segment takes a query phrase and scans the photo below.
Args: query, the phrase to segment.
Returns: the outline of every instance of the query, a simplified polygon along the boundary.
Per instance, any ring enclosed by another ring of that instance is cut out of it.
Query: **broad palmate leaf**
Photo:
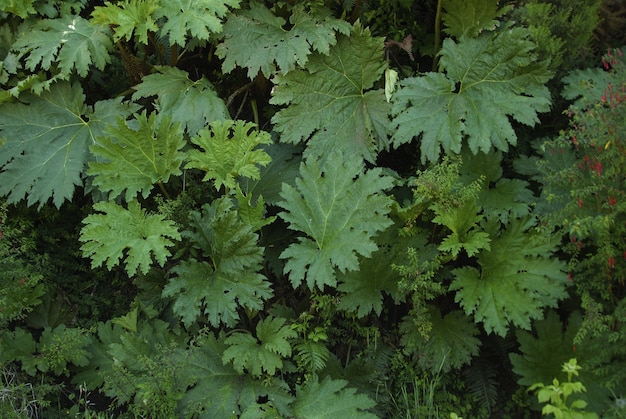
[[[135,35],[138,41],[144,45],[148,45],[148,34],[151,32],[157,32],[159,28],[156,23],[155,12],[161,7],[160,2],[149,0],[125,0],[114,3],[105,0],[104,6],[96,6],[92,14],[92,23],[113,27],[113,38],[116,42],[122,39],[129,41]]]
[[[180,124],[171,124],[169,118],[165,117],[157,124],[155,113],[148,118],[145,113],[135,114],[135,119],[129,122],[122,118],[118,118],[117,125],[110,125],[106,127],[104,134],[90,149],[99,161],[90,162],[87,174],[95,176],[93,183],[98,186],[100,190],[111,193],[110,199],[116,198],[126,189],[125,198],[128,202],[134,199],[139,191],[145,199],[157,182],[166,183],[170,176],[181,174],[180,167],[186,155],[181,150],[186,144]],[[133,129],[128,125],[136,125]]]
[[[287,29],[285,19],[275,15],[259,2],[251,1],[249,10],[243,10],[231,15],[224,26],[224,42],[217,46],[216,54],[223,59],[222,70],[228,73],[238,66],[248,68],[248,78],[253,79],[260,71],[267,77],[274,73],[275,64],[283,75],[294,69],[296,65],[305,66],[311,53],[316,51],[322,54],[329,54],[329,47],[336,44],[336,32],[346,35],[351,31],[349,23],[333,18],[327,11],[319,10],[314,13],[308,13],[303,5],[297,5],[293,8]]]
[[[229,347],[223,352],[222,359],[225,364],[232,362],[235,369],[240,373],[249,372],[252,376],[259,377],[265,372],[270,375],[274,375],[276,371],[283,367],[282,358],[291,356],[291,346],[288,340],[297,338],[297,333],[290,327],[284,325],[286,319],[269,317],[259,321],[256,327],[256,338],[249,333],[239,332],[233,333],[224,341]]]
[[[94,203],[94,208],[98,213],[87,216],[83,221],[84,225],[81,231],[79,239],[82,243],[81,249],[84,256],[92,259],[91,267],[96,267],[106,262],[106,266],[109,270],[119,263],[121,259],[125,258],[125,270],[132,277],[138,270],[146,274],[153,262],[153,257],[159,265],[163,266],[170,254],[167,248],[174,245],[173,240],[180,240],[181,236],[173,222],[167,219],[161,214],[146,214],[137,201],[128,202],[128,210],[113,202],[102,202]]]
[[[77,16],[67,16],[62,18],[41,20],[21,35],[11,48],[19,53],[20,58],[26,56],[26,68],[32,71],[38,70],[39,65],[42,69],[49,70],[54,64],[59,69],[61,78],[68,78],[74,69],[82,78],[87,75],[92,65],[102,71],[110,61],[109,51],[113,46],[106,28],[91,25],[87,20]]]
[[[378,416],[366,411],[375,405],[374,401],[364,394],[357,394],[356,389],[345,386],[349,383],[345,380],[335,380],[327,376],[320,382],[318,376],[314,376],[301,386],[297,386],[296,401],[293,403],[294,417],[312,419],[335,419],[339,418],[346,419],[372,419]]]
[[[187,326],[204,314],[213,326],[219,327],[222,322],[228,326],[234,326],[239,319],[239,308],[244,307],[250,310],[259,310],[263,308],[263,301],[273,296],[269,281],[259,272],[262,268],[263,248],[257,245],[258,235],[253,232],[253,227],[241,220],[230,197],[223,197],[203,207],[202,212],[193,212],[190,217],[193,230],[184,232],[185,236],[189,237],[194,247],[200,251],[202,260],[191,259],[184,261],[173,269],[177,276],[170,278],[169,283],[164,287],[163,296],[174,298],[173,310]]]
[[[222,24],[221,20],[229,11],[228,7],[237,8],[241,0],[167,0],[160,2],[160,6],[157,10],[154,15],[156,19],[165,18],[166,21],[161,28],[161,33],[168,35],[170,45],[177,44],[184,47],[190,37],[205,41],[210,38],[211,33],[220,33],[222,30]]]
[[[315,155],[325,155],[338,148],[344,150],[345,154],[352,153],[363,156],[372,162],[379,151],[387,147],[390,105],[386,101],[383,89],[368,91],[382,76],[386,67],[382,51],[382,39],[372,37],[369,31],[356,24],[350,36],[341,35],[328,54],[312,54],[305,70],[296,70],[275,77],[274,93],[271,102],[278,105],[289,105],[280,111],[271,119],[275,124],[275,130],[281,133],[281,142],[296,143],[307,141],[307,153]]]
[[[444,0],[443,5],[445,10],[442,14],[442,20],[446,28],[444,32],[457,38],[463,35],[473,37],[477,36],[483,29],[495,29],[498,25],[496,18],[508,10],[508,8],[498,9],[499,0]]]
[[[437,161],[443,148],[444,153],[460,153],[465,138],[473,154],[482,151],[487,153],[494,147],[506,152],[509,144],[516,145],[517,138],[509,117],[520,123],[532,126],[538,121],[537,112],[549,111],[550,94],[544,84],[551,77],[544,64],[535,63],[532,53],[534,44],[527,39],[527,31],[521,28],[504,30],[498,33],[483,33],[477,38],[461,37],[458,42],[450,38],[445,40],[442,47],[440,63],[445,73],[428,73],[422,76],[408,78],[401,82],[401,88],[393,95],[393,124],[395,128],[394,141],[396,145],[408,142],[421,134],[421,146],[422,160]]]
[[[197,337],[197,344],[191,348],[188,364],[184,373],[192,386],[185,394],[180,404],[187,417],[197,417],[205,419],[238,417],[245,410],[260,403],[261,398],[267,400],[263,407],[276,407],[282,416],[275,417],[293,417],[293,411],[289,405],[294,399],[287,384],[276,378],[265,377],[262,381],[247,377],[238,372],[230,365],[222,362],[222,356],[228,348],[222,333],[217,338],[211,333]],[[258,418],[262,416],[252,416]]]
[[[272,141],[269,133],[257,130],[254,124],[243,121],[215,121],[206,129],[202,130],[191,141],[201,148],[188,151],[188,162],[184,168],[195,168],[203,170],[206,174],[203,181],[214,180],[215,187],[219,190],[223,185],[230,190],[237,186],[236,179],[241,176],[253,179],[259,179],[260,173],[258,165],[265,166],[272,160],[265,151],[256,148],[262,144],[270,144]]]
[[[498,238],[499,221],[496,217],[492,217],[485,229],[491,239],[491,250],[482,249],[478,255],[479,269],[468,266],[453,270],[454,278],[449,290],[456,291],[455,299],[469,316],[473,314],[476,322],[483,322],[485,330],[489,333],[494,332],[501,336],[505,336],[510,325],[529,330],[533,319],[543,318],[543,309],[547,307],[556,307],[558,301],[566,297],[566,286],[567,280],[565,263],[549,255],[556,249],[556,242],[550,242],[527,230],[534,224],[527,219],[514,219]]]
[[[82,175],[91,156],[89,146],[97,142],[97,138],[102,135],[104,127],[115,122],[116,118],[127,116],[136,108],[124,105],[118,100],[98,101],[93,108],[86,106],[82,88],[77,84],[71,85],[66,82],[60,82],[53,85],[50,91],[38,96],[26,93],[21,96],[22,103],[5,103],[0,106],[0,141],[3,137],[7,141],[0,149],[0,195],[8,196],[7,201],[11,203],[17,202],[27,196],[29,206],[37,202],[41,208],[51,197],[56,206],[60,207],[63,202],[72,198],[75,186],[83,186]]]
[[[158,97],[155,106],[158,111],[158,119],[167,114],[174,122],[179,122],[183,124],[190,136],[196,135],[206,124],[218,120],[225,120],[228,116],[228,111],[225,104],[217,95],[211,83],[203,77],[195,81],[190,80],[188,73],[175,67],[165,66],[156,66],[152,69],[158,72],[143,77],[142,82],[132,88],[137,91],[132,95],[133,101],[141,98]]]
[[[285,270],[293,286],[297,287],[305,280],[310,290],[316,286],[323,290],[325,284],[335,288],[337,282],[335,269],[345,272],[359,270],[359,256],[370,257],[378,248],[373,237],[391,225],[393,221],[387,216],[392,200],[383,192],[393,186],[393,178],[383,175],[380,167],[365,172],[362,160],[354,155],[347,157],[337,151],[328,156],[323,166],[315,159],[308,159],[300,166],[300,178],[296,178],[296,187],[283,183],[281,194],[283,200],[277,204],[286,210],[278,214],[290,224],[289,228],[306,234],[283,251],[280,257],[287,260]]]

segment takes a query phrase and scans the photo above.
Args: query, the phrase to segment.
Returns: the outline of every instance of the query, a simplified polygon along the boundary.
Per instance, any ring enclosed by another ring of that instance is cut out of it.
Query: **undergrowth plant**
[[[0,364],[4,371],[18,371],[6,388],[32,389],[47,418],[68,414],[86,417],[303,417],[488,417],[514,415],[515,373],[525,377],[532,368],[507,353],[529,354],[530,330],[552,319],[547,313],[582,296],[581,307],[589,313],[577,337],[592,342],[621,341],[621,275],[619,258],[622,205],[619,168],[621,91],[619,62],[607,59],[607,74],[581,72],[568,81],[567,97],[585,99],[575,110],[576,134],[565,156],[587,155],[579,174],[578,205],[552,206],[552,172],[532,172],[546,183],[541,192],[511,164],[511,154],[554,103],[548,83],[557,69],[536,45],[537,33],[557,28],[550,19],[530,28],[517,18],[537,12],[530,5],[515,16],[513,7],[493,0],[409,2],[345,1],[136,0],[94,1],[21,0],[0,3],[0,301]],[[591,73],[594,80],[611,79],[604,97],[574,86]],[[588,357],[590,368],[612,386],[621,381],[619,374],[604,374],[605,361]],[[17,414],[30,402],[25,392],[13,394],[9,410]],[[402,29],[405,19],[384,14],[423,10]],[[606,279],[577,279],[601,265]],[[574,251],[572,261],[559,257],[582,243],[591,256]],[[574,239],[564,246],[557,227],[569,228]],[[571,300],[568,272],[576,284]]]

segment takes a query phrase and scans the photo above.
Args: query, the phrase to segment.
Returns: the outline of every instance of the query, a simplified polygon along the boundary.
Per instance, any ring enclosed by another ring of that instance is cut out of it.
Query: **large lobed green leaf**
[[[408,78],[401,82],[401,88],[393,95],[393,124],[395,128],[394,141],[396,145],[408,142],[421,135],[421,146],[422,160],[436,161],[442,152],[459,154],[465,139],[473,154],[490,151],[493,147],[504,151],[508,150],[509,144],[516,145],[517,137],[509,119],[531,126],[538,122],[537,113],[549,111],[550,93],[544,85],[551,77],[544,64],[535,63],[532,53],[534,44],[527,39],[527,30],[516,28],[494,33],[484,33],[477,38],[461,37],[457,42],[450,38],[445,40],[442,46],[440,64],[445,73],[428,73],[422,76]]]
[[[241,220],[229,196],[225,196],[203,207],[202,212],[193,212],[191,223],[193,230],[184,233],[191,239],[192,245],[200,251],[202,260],[187,259],[173,269],[177,276],[171,278],[163,291],[163,296],[174,298],[173,312],[182,319],[184,324],[189,325],[204,315],[213,326],[218,327],[223,323],[233,327],[239,319],[239,308],[244,307],[250,310],[259,310],[263,308],[263,301],[271,297],[272,293],[269,283],[261,273],[263,254],[263,248],[257,244],[258,235],[252,231],[254,227]]]
[[[289,326],[284,325],[286,319],[269,317],[259,321],[256,327],[256,337],[244,332],[235,332],[224,341],[229,347],[223,352],[222,357],[224,364],[231,363],[238,372],[243,374],[244,370],[256,377],[260,377],[264,371],[270,376],[283,367],[283,362],[282,358],[291,356],[291,345],[288,341],[297,337],[297,333]]]
[[[347,154],[352,153],[360,155],[371,161],[375,160],[377,153],[387,147],[389,106],[382,89],[370,90],[381,78],[386,67],[382,52],[382,39],[371,36],[370,32],[357,24],[353,28],[351,36],[341,35],[328,54],[313,54],[304,70],[296,70],[275,77],[274,93],[271,102],[278,105],[289,105],[274,116],[275,130],[280,133],[282,142],[295,143],[307,141],[307,153],[314,155],[325,155],[338,148]]]
[[[154,66],[155,73],[145,76],[139,84],[132,88],[136,91],[132,96],[134,100],[156,96],[155,106],[158,111],[158,118],[169,115],[173,122],[180,122],[186,129],[190,136],[196,135],[206,124],[218,120],[225,120],[228,116],[228,111],[223,101],[219,98],[212,85],[207,79],[203,77],[195,81],[191,80],[188,73],[175,67],[163,66]]]
[[[91,146],[90,150],[100,161],[90,162],[88,174],[94,176],[94,184],[98,186],[100,190],[111,193],[111,199],[115,198],[125,191],[125,200],[130,201],[135,199],[138,192],[146,199],[156,182],[167,182],[172,175],[178,175],[182,173],[180,169],[185,155],[181,150],[186,144],[180,124],[171,124],[169,118],[165,117],[157,124],[155,113],[148,117],[145,113],[135,114],[135,119],[128,122],[123,118],[118,118],[117,125],[110,125],[106,127],[103,137],[99,137],[99,142]],[[136,125],[132,129],[130,125]]]
[[[89,146],[97,142],[106,126],[113,123],[117,118],[127,116],[136,108],[131,105],[123,105],[120,100],[109,100],[97,102],[93,108],[86,105],[82,88],[77,84],[60,82],[53,85],[50,91],[38,96],[26,93],[21,96],[22,103],[5,103],[0,106],[0,139],[4,138],[6,142],[0,149],[0,195],[6,196],[9,203],[17,202],[27,197],[29,206],[38,202],[40,209],[51,197],[55,206],[60,207],[63,202],[72,198],[75,187],[84,185],[82,178],[87,162],[93,158],[89,152]]]
[[[294,69],[296,65],[305,66],[311,54],[316,51],[322,54],[329,54],[329,48],[337,42],[336,32],[347,35],[350,31],[350,25],[346,22],[334,18],[328,13],[324,13],[320,10],[309,14],[303,5],[294,6],[289,22],[289,29],[285,28],[287,22],[281,17],[275,15],[261,3],[251,1],[249,10],[242,10],[230,16],[224,26],[224,41],[217,47],[216,54],[223,59],[222,70],[228,73],[238,66],[248,68],[248,77],[252,79],[261,71],[267,78],[273,74],[276,65],[283,75]]]
[[[303,386],[297,386],[296,400],[293,404],[293,409],[296,417],[311,419],[323,419],[321,418],[334,419],[338,418],[347,419],[368,419],[377,418],[374,414],[368,412],[367,410],[375,406],[375,402],[367,396],[363,394],[358,394],[355,388],[347,387],[348,382],[344,380],[335,380],[327,376],[320,382],[317,376],[313,376]]]
[[[113,30],[113,38],[116,42],[123,39],[129,42],[134,35],[141,44],[148,45],[149,32],[155,32],[159,29],[154,15],[160,6],[159,2],[148,0],[125,0],[113,3],[108,1],[104,1],[104,6],[96,6],[92,14],[92,23],[110,26]]]
[[[469,316],[473,314],[476,322],[483,322],[485,330],[489,333],[494,332],[501,336],[505,336],[510,325],[529,330],[533,319],[543,318],[543,309],[547,307],[556,307],[558,301],[567,296],[566,288],[567,280],[565,263],[550,256],[556,248],[556,244],[527,231],[534,223],[529,218],[512,220],[506,230],[498,236],[499,221],[493,216],[485,229],[492,241],[490,250],[482,249],[478,255],[479,269],[469,266],[458,268],[453,271],[455,278],[450,287],[450,291],[456,291],[455,299]]]
[[[281,194],[283,200],[277,204],[286,210],[278,214],[290,224],[289,228],[306,234],[283,251],[280,257],[287,260],[284,268],[295,288],[305,280],[310,290],[316,286],[322,290],[325,284],[335,288],[337,282],[335,268],[343,272],[359,270],[359,256],[369,257],[378,247],[373,239],[376,234],[384,230],[393,223],[387,215],[390,210],[391,199],[383,193],[393,185],[393,178],[383,175],[380,167],[365,172],[362,160],[355,156],[344,156],[341,152],[337,151],[329,155],[323,166],[315,159],[307,159],[300,167],[300,177],[296,179],[296,187],[283,183]]]
[[[193,137],[191,141],[201,149],[193,149],[188,152],[188,162],[184,168],[196,168],[205,172],[204,181],[213,180],[215,186],[218,190],[223,186],[229,189],[233,189],[237,186],[236,179],[242,177],[259,180],[260,172],[257,165],[266,166],[271,160],[270,156],[264,151],[256,147],[265,144],[271,144],[271,136],[266,132],[257,130],[254,124],[241,121],[226,120],[228,121],[216,121],[210,124],[208,128],[201,130],[197,136]]]
[[[220,33],[222,30],[222,19],[229,11],[228,7],[235,8],[239,7],[240,0],[168,0],[160,2],[160,7],[155,11],[154,16],[157,20],[163,18],[166,20],[161,29],[161,33],[168,35],[170,45],[177,44],[181,46],[185,46],[189,38],[194,38],[205,41],[209,40],[212,33]]]
[[[162,214],[146,214],[137,201],[130,201],[127,210],[114,202],[102,202],[94,203],[94,208],[98,213],[87,216],[84,220],[79,240],[84,243],[81,247],[84,256],[92,258],[92,268],[105,263],[109,270],[119,263],[121,259],[125,258],[125,270],[132,277],[138,270],[145,274],[152,264],[152,256],[161,267],[170,255],[168,248],[174,245],[173,240],[180,240],[181,236],[172,221],[166,220]]]

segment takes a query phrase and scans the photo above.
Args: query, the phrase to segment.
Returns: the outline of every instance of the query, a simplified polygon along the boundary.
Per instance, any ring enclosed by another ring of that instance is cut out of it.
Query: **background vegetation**
[[[464,417],[625,417],[626,377],[626,122],[625,11],[622,1],[594,0],[497,2],[493,0],[361,1],[130,0],[116,1],[0,0],[0,416],[5,417],[205,417],[209,418]]]

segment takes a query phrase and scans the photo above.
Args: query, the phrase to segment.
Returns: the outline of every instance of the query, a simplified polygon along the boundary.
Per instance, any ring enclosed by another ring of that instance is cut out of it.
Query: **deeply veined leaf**
[[[379,316],[382,314],[384,295],[391,296],[397,303],[400,298],[400,293],[398,289],[398,283],[403,277],[391,266],[404,262],[407,247],[411,246],[413,242],[413,237],[399,237],[398,229],[392,226],[380,234],[376,239],[379,249],[368,258],[361,258],[359,271],[349,271],[338,275],[338,284],[337,288],[340,292],[338,308],[354,313],[360,318],[365,316],[372,312]]]
[[[182,319],[184,324],[189,325],[204,315],[213,326],[218,327],[222,324],[233,327],[239,319],[239,308],[244,307],[250,310],[259,310],[263,308],[263,301],[271,297],[272,293],[269,283],[261,273],[263,254],[263,248],[257,245],[258,235],[253,232],[253,227],[243,222],[239,217],[230,197],[225,196],[202,208],[202,212],[193,212],[191,222],[193,230],[185,232],[194,247],[201,251],[202,260],[186,260],[173,269],[177,276],[171,278],[163,291],[164,297],[174,297],[173,312]]]
[[[92,259],[92,268],[105,263],[110,270],[124,258],[125,271],[132,277],[137,271],[147,273],[155,259],[159,266],[163,266],[170,254],[167,248],[174,245],[173,240],[180,240],[181,236],[173,222],[164,218],[162,214],[146,214],[137,201],[129,201],[127,210],[114,202],[102,202],[94,203],[94,208],[98,213],[89,215],[84,219],[79,240],[83,243],[81,247],[84,256]]]
[[[184,168],[195,168],[203,170],[206,174],[203,181],[214,180],[215,188],[219,189],[223,186],[229,189],[237,187],[236,178],[241,176],[253,179],[259,179],[260,174],[258,165],[265,166],[272,160],[265,151],[256,148],[262,144],[268,144],[272,142],[269,133],[262,131],[257,131],[254,124],[241,121],[214,121],[208,128],[203,130],[190,141],[201,148],[188,151],[188,162]]]
[[[501,336],[505,336],[510,325],[526,330],[530,329],[532,319],[540,319],[543,315],[543,309],[547,307],[556,307],[558,301],[566,297],[566,267],[563,262],[550,256],[557,244],[540,239],[525,230],[529,229],[528,219],[513,219],[505,231],[498,237],[499,222],[494,218],[485,229],[492,239],[490,251],[482,250],[478,256],[479,269],[469,266],[458,268],[453,271],[455,277],[449,289],[456,292],[455,299],[469,316],[473,314],[476,322],[483,322],[485,330],[489,333],[494,332]]]
[[[433,222],[447,227],[452,233],[444,239],[438,249],[442,251],[450,251],[455,258],[462,248],[469,256],[473,256],[482,249],[490,250],[490,239],[488,234],[478,230],[478,222],[484,217],[478,213],[479,208],[475,200],[472,199],[467,201],[458,207],[449,208],[442,206],[437,206],[433,209],[436,215],[433,219]]]
[[[251,1],[249,10],[242,10],[230,16],[224,26],[224,42],[217,46],[216,54],[223,59],[222,70],[228,73],[238,66],[248,68],[248,78],[253,79],[260,71],[267,77],[272,76],[276,65],[283,75],[294,69],[296,65],[304,67],[313,51],[328,55],[330,46],[335,45],[337,32],[347,35],[350,31],[349,23],[333,18],[328,11],[318,10],[314,13],[308,13],[303,5],[294,6],[289,22],[289,29],[285,28],[287,22],[281,17],[275,15],[261,3]]]
[[[210,333],[198,338],[198,344],[192,347],[186,372],[191,379],[192,387],[186,392],[180,404],[183,411],[190,417],[196,417],[192,413],[203,419],[222,418],[237,416],[250,407],[257,406],[261,399],[266,399],[267,403],[262,404],[267,408],[276,408],[283,417],[293,417],[293,412],[290,405],[294,399],[287,384],[276,378],[265,377],[263,381],[257,380],[250,377],[244,377],[229,364],[222,362],[222,356],[228,348],[223,334],[216,338]]]
[[[105,6],[96,6],[92,14],[92,23],[113,27],[113,38],[116,42],[122,39],[129,41],[135,35],[138,41],[144,45],[148,45],[148,34],[151,32],[156,32],[159,28],[156,23],[155,13],[161,7],[160,2],[149,0],[125,0],[114,3],[105,0]]]
[[[328,54],[312,54],[305,70],[296,70],[275,77],[275,86],[271,104],[289,105],[277,113],[272,119],[275,124],[275,130],[281,133],[281,142],[297,143],[307,141],[307,155],[325,156],[335,149],[341,149],[347,155],[351,153],[363,156],[370,161],[374,161],[377,153],[387,147],[390,105],[386,101],[383,89],[369,90],[382,76],[386,67],[381,48],[383,43],[381,38],[372,37],[369,31],[356,24],[350,36],[340,35],[337,44],[331,48]]]
[[[296,400],[293,404],[293,409],[296,417],[311,419],[323,419],[321,418],[334,419],[338,418],[347,419],[372,419],[378,417],[367,411],[375,405],[374,401],[364,394],[358,394],[355,388],[347,387],[348,382],[344,380],[335,380],[327,376],[320,382],[317,376],[313,376],[303,385],[297,387],[296,396]]]
[[[7,13],[11,13],[25,19],[31,14],[35,14],[36,10],[34,9],[33,4],[35,0],[0,0],[0,10]]]
[[[199,40],[208,40],[211,34],[220,33],[222,30],[222,19],[228,12],[229,8],[238,8],[241,0],[197,0],[193,1],[183,0],[168,0],[163,2],[154,14],[155,19],[165,18],[166,20],[161,29],[161,33],[168,35],[170,45],[177,44],[181,46],[185,46],[189,38],[193,37]]]
[[[445,26],[444,32],[455,37],[465,36],[474,37],[478,35],[482,30],[489,29],[494,30],[498,25],[497,18],[508,10],[507,8],[501,9],[498,8],[499,0],[445,0],[443,3],[444,13],[442,13],[442,20]]]
[[[60,207],[63,202],[72,198],[75,187],[83,185],[82,176],[87,164],[92,158],[89,148],[103,132],[104,127],[114,122],[116,118],[129,115],[136,107],[122,104],[120,100],[110,100],[97,102],[92,108],[85,105],[83,92],[80,85],[60,82],[53,85],[50,91],[38,96],[26,93],[21,96],[22,103],[7,103],[0,105],[0,138],[6,138],[6,143],[0,150],[0,195],[6,196],[9,203],[17,202],[26,197],[29,205],[38,203],[40,209],[51,197],[55,206]]]
[[[95,176],[93,182],[102,191],[111,193],[111,199],[115,198],[125,191],[125,200],[130,201],[135,199],[138,192],[146,199],[154,185],[159,182],[166,183],[172,175],[178,175],[182,173],[180,169],[185,155],[181,150],[186,144],[180,124],[171,124],[169,118],[165,117],[157,124],[155,113],[147,117],[145,113],[135,114],[135,119],[129,122],[122,118],[118,118],[117,124],[106,127],[104,134],[90,149],[99,161],[90,162],[87,174]],[[130,125],[137,125],[132,129]]]
[[[297,337],[297,333],[288,326],[284,325],[286,319],[269,317],[258,322],[256,329],[257,337],[241,332],[234,333],[224,341],[230,347],[225,350],[222,356],[222,360],[225,364],[232,362],[235,369],[241,373],[248,371],[252,376],[259,377],[265,372],[271,376],[275,374],[276,370],[283,367],[282,358],[291,356],[291,347],[289,340]]]
[[[544,85],[551,77],[544,64],[535,63],[532,53],[534,44],[527,39],[527,31],[520,27],[493,34],[484,33],[477,38],[461,37],[458,42],[448,38],[443,43],[440,62],[446,73],[432,73],[403,80],[400,89],[393,95],[393,124],[395,128],[394,141],[396,145],[408,142],[421,135],[420,147],[423,161],[436,161],[442,152],[459,154],[465,140],[474,155],[480,151],[487,153],[493,148],[507,151],[509,144],[516,145],[517,136],[508,117],[520,123],[531,126],[538,122],[537,113],[549,111],[550,93]]]
[[[444,373],[470,363],[473,357],[478,355],[481,342],[477,337],[479,330],[465,314],[459,310],[453,311],[443,316],[435,306],[429,306],[428,310],[430,315],[429,319],[432,323],[432,329],[427,340],[417,328],[411,318],[405,318],[400,327],[402,334],[402,342],[406,351],[414,352],[419,354],[417,362],[421,367],[434,373],[440,372]]]
[[[68,78],[75,69],[79,76],[86,77],[92,65],[102,71],[110,61],[109,51],[113,46],[107,32],[106,28],[92,25],[85,19],[79,16],[67,16],[59,19],[40,20],[26,32],[22,33],[12,47],[13,50],[19,52],[19,58],[26,56],[26,67],[33,72],[39,68],[49,70],[54,64],[59,69],[61,78]]]
[[[323,166],[315,159],[307,159],[300,167],[300,177],[296,179],[296,187],[284,183],[281,193],[282,201],[277,204],[286,210],[278,215],[290,224],[289,228],[306,234],[283,251],[280,257],[286,259],[285,270],[293,286],[297,287],[305,280],[310,290],[316,286],[323,290],[325,284],[335,288],[337,282],[335,270],[343,272],[359,270],[359,256],[369,257],[378,247],[373,239],[377,233],[385,229],[393,223],[387,215],[390,210],[391,199],[383,193],[393,185],[393,178],[383,175],[380,167],[365,172],[362,160],[355,156],[345,156],[337,151],[329,155]]]
[[[219,98],[212,85],[207,79],[203,77],[195,81],[190,80],[188,73],[175,67],[165,66],[156,66],[152,69],[158,72],[143,77],[142,82],[132,88],[136,91],[133,95],[133,100],[155,96],[157,99],[155,105],[158,111],[158,118],[167,115],[174,122],[180,122],[186,129],[190,136],[194,136],[207,124],[214,121],[227,119],[228,111],[223,101]]]

